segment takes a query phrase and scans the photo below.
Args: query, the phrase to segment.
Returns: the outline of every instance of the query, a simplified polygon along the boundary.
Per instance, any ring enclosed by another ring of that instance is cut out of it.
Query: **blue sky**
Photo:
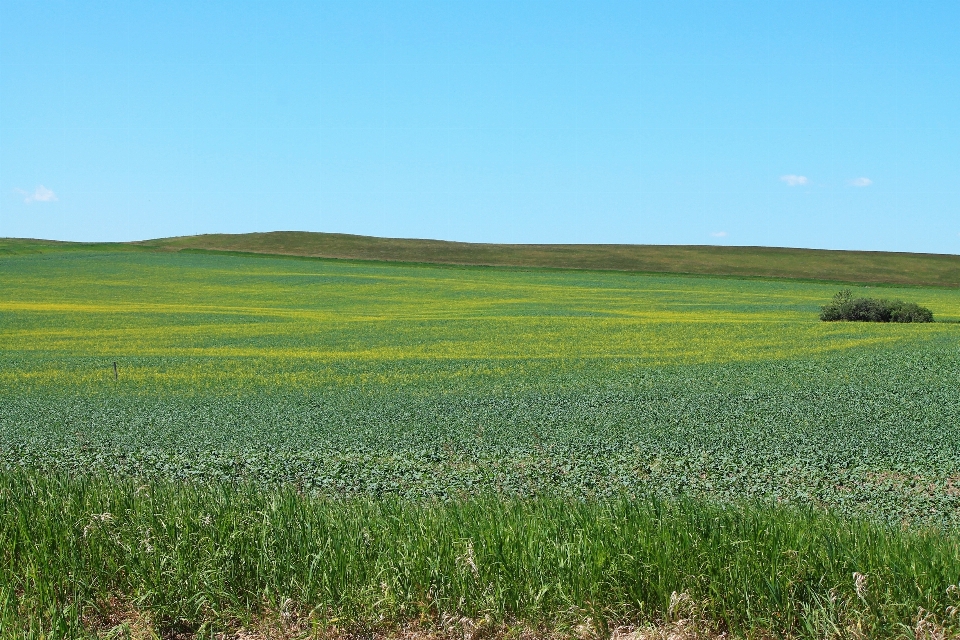
[[[523,2],[418,1],[396,2],[0,2],[0,236],[90,240],[127,240],[195,233],[302,230],[492,242],[588,242],[758,245],[960,253],[960,6],[959,2]]]

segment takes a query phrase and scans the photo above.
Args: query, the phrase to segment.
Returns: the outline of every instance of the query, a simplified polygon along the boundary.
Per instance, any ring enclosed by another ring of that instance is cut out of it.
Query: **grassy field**
[[[196,249],[354,259],[481,265],[591,269],[720,275],[778,277],[857,282],[960,286],[960,256],[945,255],[750,247],[648,245],[513,245],[452,242],[431,240],[379,238],[341,234],[294,232],[273,232],[231,235],[214,234],[147,241],[143,246],[177,250]]]
[[[669,619],[673,592],[720,628],[742,634],[849,635],[858,623],[868,635],[911,635],[922,620],[948,627],[960,571],[957,528],[960,519],[960,289],[885,286],[881,294],[929,306],[938,323],[900,326],[818,322],[818,310],[838,289],[834,284],[783,280],[314,260],[149,250],[128,245],[62,246],[39,242],[0,247],[0,599],[0,622],[17,637],[73,637],[119,600],[146,613],[158,629],[203,631],[233,624],[247,612],[279,610],[287,599],[316,624],[374,625],[454,616],[574,627],[589,618],[595,627]],[[430,557],[429,541],[443,541],[443,552]],[[873,586],[856,587],[855,571]],[[209,537],[196,522],[212,522]]]
[[[432,240],[382,238],[330,233],[296,232],[271,232],[242,234],[213,234],[159,239],[130,243],[59,243],[38,240],[0,239],[0,255],[29,252],[100,249],[130,251],[211,251],[400,262],[674,273],[819,280],[859,283],[960,287],[960,256],[950,255],[755,247],[656,245],[514,245],[452,242]]]

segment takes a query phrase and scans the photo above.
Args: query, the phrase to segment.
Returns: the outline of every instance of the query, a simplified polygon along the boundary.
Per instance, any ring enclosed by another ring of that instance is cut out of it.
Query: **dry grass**
[[[219,640],[607,640],[727,640],[727,634],[718,630],[717,625],[702,618],[696,605],[687,595],[675,593],[671,601],[668,620],[640,626],[625,625],[605,632],[587,616],[578,624],[552,627],[527,625],[517,620],[509,623],[497,622],[490,617],[477,619],[445,614],[436,619],[425,619],[401,625],[387,624],[373,628],[340,625],[301,611],[289,600],[274,611],[268,611],[245,624],[238,622],[229,629],[211,634],[208,629],[159,631],[151,615],[118,598],[111,599],[84,617],[84,627],[102,640],[190,640],[213,637]],[[935,628],[927,619],[918,624]],[[942,636],[929,636],[939,640]]]
[[[360,631],[332,627],[320,629],[290,625],[279,627],[269,624],[257,624],[249,627],[241,627],[228,632],[217,633],[212,636],[218,640],[571,640],[594,640],[604,637],[593,633],[582,635],[568,632],[564,633],[555,630],[502,626],[480,629],[464,626],[448,629],[435,629],[412,625],[408,627]],[[610,640],[719,640],[728,638],[726,634],[707,631],[691,621],[682,620],[668,624],[618,628],[609,636]],[[110,628],[94,631],[102,639],[157,640],[192,640],[200,634],[176,632],[159,635],[152,626],[143,624],[141,619],[123,620]],[[938,639],[945,636],[929,636]]]
[[[246,624],[238,623],[228,630],[211,634],[207,629],[158,631],[151,615],[117,598],[109,600],[84,618],[85,627],[97,637],[106,640],[198,640],[202,637],[220,640],[664,640],[734,640],[725,632],[720,630],[716,623],[703,617],[697,604],[688,595],[673,593],[666,620],[639,626],[619,626],[608,632],[602,631],[587,617],[578,625],[559,627],[531,627],[520,622],[498,623],[489,618],[474,619],[449,615],[412,622],[405,625],[385,625],[375,628],[338,625],[301,612],[288,600],[275,611],[266,612]],[[960,637],[946,630],[935,615],[920,608],[912,628],[903,630],[918,640],[944,640]],[[838,637],[867,640],[868,636],[856,622],[850,622],[844,629],[837,629]],[[771,638],[761,630],[754,630],[749,637],[764,640]]]
[[[161,637],[156,630],[153,619],[149,612],[140,610],[127,601],[117,598],[112,598],[106,602],[102,603],[94,610],[89,610],[83,617],[83,626],[92,633],[105,640],[121,639],[128,640],[153,640]]]

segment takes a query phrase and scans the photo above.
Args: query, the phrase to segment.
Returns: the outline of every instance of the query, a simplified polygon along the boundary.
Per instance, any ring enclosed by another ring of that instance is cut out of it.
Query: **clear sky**
[[[301,230],[492,242],[569,242],[761,245],[960,253],[960,1],[702,2],[425,1],[385,2],[60,2],[0,0],[0,236],[88,240],[126,240],[196,233]]]

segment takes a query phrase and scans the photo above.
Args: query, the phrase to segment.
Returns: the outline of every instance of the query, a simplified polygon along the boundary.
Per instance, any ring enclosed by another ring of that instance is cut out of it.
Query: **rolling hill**
[[[733,246],[592,244],[487,244],[418,239],[385,238],[329,233],[279,231],[263,233],[233,234],[209,234],[158,239],[129,243],[68,243],[38,240],[0,239],[0,254],[90,248],[109,250],[214,251],[341,259],[472,265],[626,271],[801,279],[862,283],[960,287],[960,256],[955,255]]]

